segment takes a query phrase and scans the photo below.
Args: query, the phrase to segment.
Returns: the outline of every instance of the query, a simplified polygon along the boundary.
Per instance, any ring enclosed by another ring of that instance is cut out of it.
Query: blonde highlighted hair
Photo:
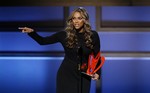
[[[86,46],[92,49],[93,48],[91,36],[92,36],[91,27],[89,21],[89,16],[87,12],[83,7],[80,7],[76,9],[71,13],[66,22],[67,23],[66,26],[65,30],[67,34],[67,38],[66,36],[67,42],[67,47],[70,48],[74,48],[78,43],[78,42],[75,29],[73,25],[72,19],[74,15],[75,12],[79,12],[81,15],[84,20],[85,18],[83,29],[85,42]]]

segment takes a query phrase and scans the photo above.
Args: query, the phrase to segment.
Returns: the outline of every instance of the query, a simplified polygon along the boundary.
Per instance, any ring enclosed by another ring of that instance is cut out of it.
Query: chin
[[[79,30],[81,28],[76,28],[74,29]]]
[[[76,31],[77,30],[81,29],[81,27],[75,27]]]

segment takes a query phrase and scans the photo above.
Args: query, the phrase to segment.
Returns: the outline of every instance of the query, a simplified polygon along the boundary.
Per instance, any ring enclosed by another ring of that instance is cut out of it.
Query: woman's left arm
[[[93,39],[94,41],[93,42],[94,42],[94,46],[93,49],[94,49],[94,56],[96,56],[100,52],[100,39],[98,33],[96,31],[93,33],[93,37],[94,39]],[[100,71],[101,69],[98,70],[96,73],[94,73],[92,77],[93,80],[97,80],[100,79],[101,72]],[[101,63],[101,62],[98,62]],[[100,61],[100,60],[99,60]]]

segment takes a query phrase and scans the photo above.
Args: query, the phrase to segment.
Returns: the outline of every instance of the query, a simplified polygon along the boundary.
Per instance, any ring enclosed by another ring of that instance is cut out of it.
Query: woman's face
[[[81,31],[83,27],[84,23],[84,20],[79,12],[75,12],[72,19],[73,25],[75,29]]]

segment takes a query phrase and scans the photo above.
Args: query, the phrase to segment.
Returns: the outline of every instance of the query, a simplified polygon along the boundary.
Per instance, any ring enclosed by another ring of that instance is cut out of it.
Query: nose
[[[77,23],[78,23],[79,20],[78,19],[74,19],[74,22]]]

